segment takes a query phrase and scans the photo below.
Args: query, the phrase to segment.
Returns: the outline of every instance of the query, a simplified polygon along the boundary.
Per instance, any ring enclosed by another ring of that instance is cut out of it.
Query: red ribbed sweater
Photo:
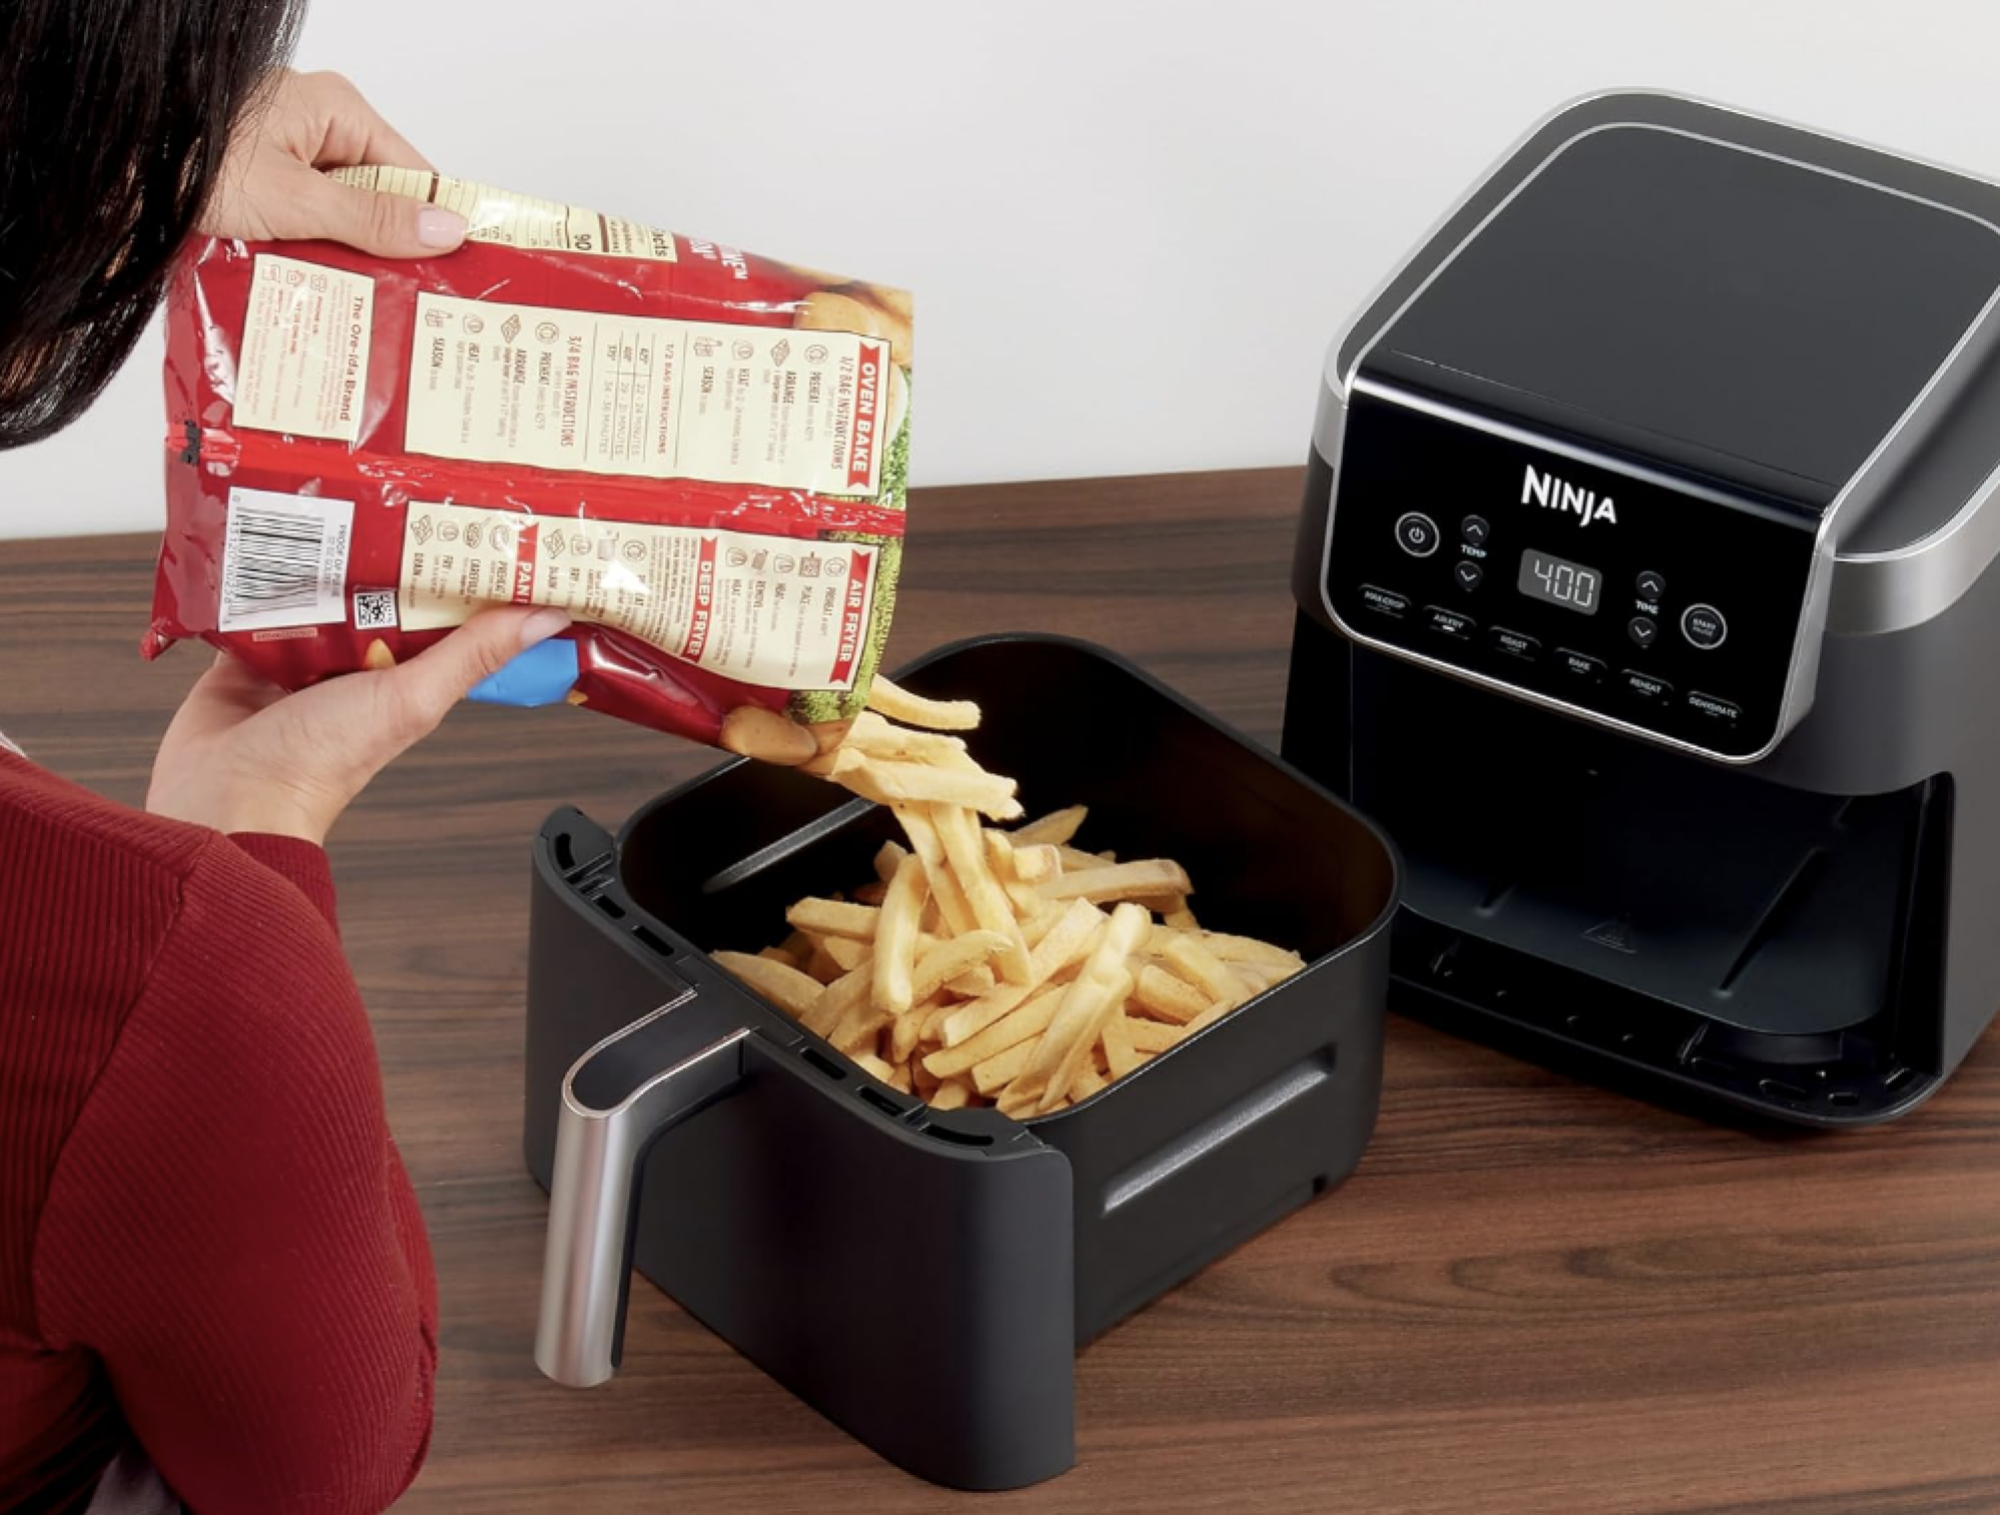
[[[436,1286],[418,1205],[388,1131],[371,1030],[338,941],[330,871],[319,847],[276,837],[228,837],[119,808],[0,750],[0,1511],[81,1511],[122,1440],[136,1439],[193,1515],[376,1515],[414,1476],[428,1444],[436,1350]]]

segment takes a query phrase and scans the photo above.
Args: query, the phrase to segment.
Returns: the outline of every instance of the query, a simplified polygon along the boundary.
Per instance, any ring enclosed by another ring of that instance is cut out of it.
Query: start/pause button
[[[1721,613],[1713,607],[1705,604],[1698,604],[1689,607],[1683,614],[1681,624],[1683,635],[1690,644],[1699,649],[1712,650],[1722,645],[1728,634],[1727,623]]]

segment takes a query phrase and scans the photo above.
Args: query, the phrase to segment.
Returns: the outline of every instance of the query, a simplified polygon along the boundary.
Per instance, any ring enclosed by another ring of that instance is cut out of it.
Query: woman
[[[109,804],[40,769],[10,746],[0,753],[0,1511],[193,1511],[203,1515],[377,1512],[408,1486],[427,1447],[436,1346],[435,1286],[419,1210],[388,1133],[369,1025],[339,947],[323,838],[344,807],[384,764],[432,728],[474,683],[566,622],[560,612],[503,610],[483,615],[407,665],[284,697],[224,661],[201,678],[162,742],[144,815]],[[190,234],[337,239],[385,256],[438,254],[462,240],[464,224],[445,211],[336,186],[313,169],[348,162],[424,163],[342,80],[277,73],[295,22],[284,0],[13,0],[0,19],[0,446],[49,436],[81,412],[126,357],[158,302],[168,264]]]

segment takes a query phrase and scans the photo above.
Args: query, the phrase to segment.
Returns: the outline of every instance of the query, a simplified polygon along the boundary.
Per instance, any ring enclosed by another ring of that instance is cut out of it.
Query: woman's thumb
[[[456,249],[466,238],[467,221],[453,211],[414,198],[369,190],[313,173],[314,186],[299,210],[314,223],[312,229],[295,234],[337,241],[374,256],[397,258],[436,256]]]
[[[485,610],[391,674],[405,685],[405,696],[427,729],[438,722],[473,689],[523,652],[570,627],[571,617],[562,610],[545,607],[508,607]]]

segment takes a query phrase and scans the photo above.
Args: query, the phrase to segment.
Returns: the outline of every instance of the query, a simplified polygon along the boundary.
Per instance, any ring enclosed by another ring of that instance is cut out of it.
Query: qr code
[[[398,624],[396,592],[387,590],[362,590],[353,595],[354,625],[357,630],[376,630],[396,628]]]

